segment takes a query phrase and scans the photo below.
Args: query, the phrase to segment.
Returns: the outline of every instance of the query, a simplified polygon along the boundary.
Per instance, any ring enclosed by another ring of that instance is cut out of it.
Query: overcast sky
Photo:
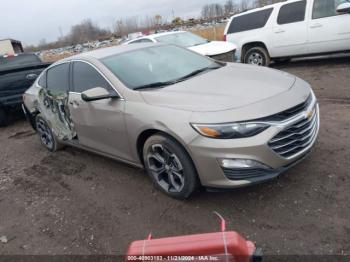
[[[80,22],[86,18],[90,18],[100,26],[111,28],[114,21],[118,18],[123,18],[133,16],[152,16],[159,14],[166,18],[172,18],[172,9],[176,15],[187,18],[200,15],[201,7],[208,3],[222,3],[226,0],[1,0],[0,8],[1,12],[0,17],[0,39],[7,38],[11,38],[22,41],[24,45],[37,44],[41,39],[45,38],[48,42],[56,40],[59,35],[59,27],[61,27],[64,35],[68,33],[71,26]]]

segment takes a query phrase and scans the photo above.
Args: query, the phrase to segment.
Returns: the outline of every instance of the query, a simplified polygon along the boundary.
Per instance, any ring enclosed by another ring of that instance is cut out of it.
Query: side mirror
[[[97,87],[84,91],[81,95],[82,100],[88,102],[106,99],[115,98],[119,98],[119,96],[115,93],[111,93],[104,88],[100,87]]]
[[[342,13],[350,13],[350,2],[346,2],[344,3],[343,3],[339,5],[338,4],[337,11],[337,12]]]

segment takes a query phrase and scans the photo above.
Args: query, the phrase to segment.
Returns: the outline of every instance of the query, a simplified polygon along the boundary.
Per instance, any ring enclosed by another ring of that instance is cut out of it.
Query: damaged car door
[[[93,150],[126,160],[130,160],[130,153],[126,129],[124,119],[124,113],[125,101],[119,97],[118,93],[100,72],[91,64],[84,61],[72,61],[71,90],[69,94],[69,100],[68,104],[72,120],[76,131],[79,144]],[[93,91],[93,89],[104,89],[109,96],[97,97],[96,99],[89,101],[82,99],[83,92]]]
[[[60,64],[59,64],[52,67],[47,70],[40,79],[39,83],[42,87],[38,94],[38,107],[41,114],[51,126],[52,131],[60,140],[69,141],[76,137],[74,126],[71,120],[70,113],[68,106],[69,78],[69,74],[70,62],[65,62]]]

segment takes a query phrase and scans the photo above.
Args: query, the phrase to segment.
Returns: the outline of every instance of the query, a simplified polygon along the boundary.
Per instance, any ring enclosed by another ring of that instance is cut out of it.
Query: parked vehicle
[[[6,126],[9,122],[9,114],[20,107],[22,103],[22,95],[34,82],[37,77],[44,69],[50,65],[49,63],[43,63],[37,55],[33,54],[18,54],[14,55],[8,55],[0,56],[0,126]]]
[[[222,41],[210,41],[194,34],[184,31],[176,31],[174,32],[169,32],[154,34],[146,36],[140,37],[136,39],[125,42],[124,44],[133,44],[137,43],[158,42],[172,44],[181,46],[189,49],[200,54],[210,57],[216,60],[227,62],[233,62],[235,55],[236,45]]]
[[[117,159],[145,169],[157,187],[171,197],[186,198],[200,185],[207,187],[230,188],[246,186],[274,178],[305,157],[314,145],[319,129],[319,111],[317,101],[308,83],[292,75],[267,68],[231,63],[218,62],[178,46],[163,44],[139,44],[106,48],[75,56],[59,61],[48,68],[25,94],[24,101],[28,118],[32,119],[43,144],[49,151],[56,151],[61,144],[71,145]]]
[[[311,56],[341,52],[350,52],[350,4],[347,0],[289,0],[275,4],[247,11],[233,16],[227,25],[225,31],[226,40],[235,44],[238,46],[238,59],[245,63],[263,66],[269,65],[271,60],[277,61],[288,60],[294,57]]]

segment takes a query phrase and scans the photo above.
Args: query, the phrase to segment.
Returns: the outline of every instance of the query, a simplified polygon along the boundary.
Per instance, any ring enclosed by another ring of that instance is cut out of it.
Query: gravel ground
[[[38,138],[24,120],[19,120],[10,126],[0,130],[0,236],[6,237],[0,244],[0,254],[124,254],[130,241],[144,238],[152,231],[155,238],[185,234],[210,232],[219,230],[218,218],[212,212],[217,211],[227,219],[229,229],[236,230],[262,247],[266,254],[345,254],[350,255],[350,183],[348,165],[350,158],[350,57],[324,60],[301,61],[277,65],[273,67],[295,74],[311,83],[319,99],[321,114],[321,126],[319,139],[314,151],[307,159],[274,181],[244,189],[218,193],[201,192],[189,200],[183,202],[170,199],[154,189],[144,171],[133,168],[118,162],[72,148],[68,148],[53,154],[46,151],[41,145]]]

